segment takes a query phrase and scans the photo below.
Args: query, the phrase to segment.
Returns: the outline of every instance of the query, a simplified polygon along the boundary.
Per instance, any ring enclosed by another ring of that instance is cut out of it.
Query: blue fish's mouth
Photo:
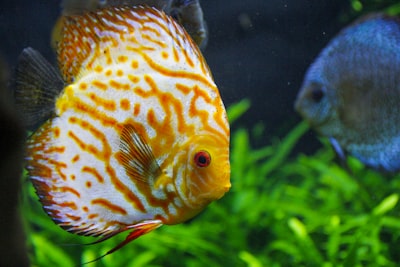
[[[316,104],[311,100],[301,95],[296,101],[294,106],[297,113],[312,127],[319,131],[325,126],[334,123],[335,112],[331,110],[331,107],[329,103],[326,103],[326,105]],[[328,135],[330,134],[325,134]]]

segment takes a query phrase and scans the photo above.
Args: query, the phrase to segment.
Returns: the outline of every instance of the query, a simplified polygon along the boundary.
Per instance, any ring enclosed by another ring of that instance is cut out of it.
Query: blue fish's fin
[[[340,160],[344,161],[346,160],[346,156],[344,151],[340,145],[335,138],[330,137],[329,140],[333,148]]]
[[[94,262],[116,251],[139,237],[152,231],[163,225],[162,221],[158,220],[148,220],[133,225],[129,225],[126,227],[120,230],[113,232],[94,242],[85,245],[90,245],[99,243],[108,239],[122,232],[129,230],[133,230],[133,231],[129,233],[125,240],[120,243],[116,246],[99,257],[88,262],[83,263],[82,266],[83,265]]]
[[[22,117],[25,126],[31,130],[38,126],[51,116],[54,112],[55,100],[64,87],[64,83],[60,75],[54,67],[38,52],[31,48],[25,48],[19,57],[16,72],[14,91],[14,95],[17,109]]]
[[[134,126],[130,124],[125,124],[122,131],[121,135],[120,144],[120,151],[118,159],[125,169],[130,178],[137,181],[141,181],[145,183],[153,185],[155,181],[161,174],[161,170],[154,156],[151,148],[143,138],[136,130]]]
[[[342,148],[335,138],[331,137],[330,136],[329,140],[338,158],[339,158],[340,164],[344,169],[351,173],[351,170],[347,163],[347,158],[346,153]]]

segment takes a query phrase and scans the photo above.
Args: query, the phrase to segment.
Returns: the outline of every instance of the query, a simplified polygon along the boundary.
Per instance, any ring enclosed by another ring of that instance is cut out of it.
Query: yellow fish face
[[[230,188],[230,169],[228,144],[226,140],[222,140],[215,136],[209,135],[197,135],[190,138],[183,150],[183,154],[187,157],[186,166],[182,191],[187,202],[194,207],[202,207],[214,200],[221,198]]]

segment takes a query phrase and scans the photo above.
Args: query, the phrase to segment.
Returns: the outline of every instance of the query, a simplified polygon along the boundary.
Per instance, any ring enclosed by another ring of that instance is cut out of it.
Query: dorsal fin
[[[91,73],[98,68],[102,69],[119,63],[121,58],[126,58],[130,56],[137,57],[143,55],[143,59],[147,61],[144,57],[150,53],[154,56],[158,57],[157,51],[165,50],[174,55],[168,58],[171,62],[177,62],[184,59],[190,67],[200,67],[206,75],[210,75],[209,70],[197,46],[185,30],[181,27],[170,17],[163,12],[151,7],[136,6],[132,7],[124,7],[109,7],[79,15],[72,15],[63,17],[61,38],[57,46],[59,67],[65,81],[70,83],[87,73]],[[199,64],[193,65],[193,61]]]
[[[126,42],[128,38],[132,37],[134,32],[143,27],[144,23],[150,21],[161,18],[166,21],[173,20],[168,18],[164,13],[153,8],[140,6],[133,7],[108,7],[92,12],[88,12],[82,15],[78,15],[64,16],[63,21],[61,39],[57,46],[58,60],[61,72],[64,78],[67,82],[71,82],[84,71],[90,71],[92,65],[95,60],[99,60],[109,65],[113,59],[114,53],[110,53],[110,49],[114,49],[122,42]]]
[[[64,83],[60,75],[54,67],[37,51],[29,47],[24,49],[19,57],[16,72],[14,95],[17,109],[22,117],[25,125],[28,129],[32,130],[51,116],[54,110],[55,100],[64,87]]]

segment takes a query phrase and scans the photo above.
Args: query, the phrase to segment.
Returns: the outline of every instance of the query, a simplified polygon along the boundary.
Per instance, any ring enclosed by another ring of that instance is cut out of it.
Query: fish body
[[[301,88],[296,99],[295,108],[310,125],[322,135],[329,138],[339,155],[351,154],[373,168],[389,171],[397,171],[400,167],[400,110],[399,106],[400,100],[400,22],[398,18],[390,17],[380,14],[373,14],[360,19],[340,32],[323,50],[307,71]]]
[[[28,140],[27,169],[45,210],[56,223],[69,231],[77,234],[109,237],[123,231],[133,229],[126,243],[135,238],[164,224],[176,224],[193,217],[212,201],[220,198],[230,189],[229,142],[229,127],[225,109],[208,67],[199,50],[185,31],[170,17],[156,9],[143,7],[110,7],[93,12],[65,17],[62,38],[58,48],[58,63],[65,85],[57,95],[54,90],[48,93],[56,96],[52,107],[46,109],[51,116]],[[37,52],[30,48],[21,54],[16,96],[24,113],[39,109],[23,109],[28,104],[40,105],[41,101],[30,103],[28,91],[35,91],[40,83],[25,82],[50,72],[39,70],[50,69]],[[51,77],[61,83],[54,72]],[[35,116],[43,117],[42,113],[36,111]]]

